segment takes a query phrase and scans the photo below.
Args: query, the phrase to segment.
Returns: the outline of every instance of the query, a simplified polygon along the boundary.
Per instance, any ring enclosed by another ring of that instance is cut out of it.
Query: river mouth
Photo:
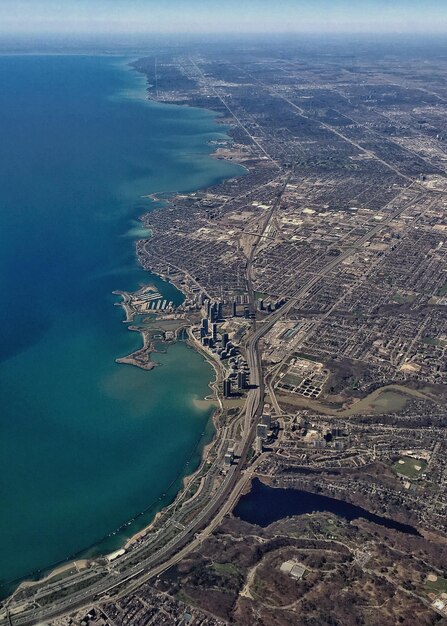
[[[417,529],[409,525],[398,522],[389,518],[376,515],[361,507],[356,506],[338,499],[306,491],[287,488],[274,488],[266,485],[258,479],[254,478],[250,492],[242,496],[233,511],[234,515],[243,521],[260,526],[265,527],[286,517],[325,512],[334,514],[350,522],[362,518],[389,529],[415,536],[421,536]]]

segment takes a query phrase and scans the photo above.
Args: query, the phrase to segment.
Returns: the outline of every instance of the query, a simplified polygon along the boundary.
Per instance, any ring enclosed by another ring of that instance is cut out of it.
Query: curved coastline
[[[211,365],[215,375],[214,380],[210,380],[208,386],[212,393],[201,400],[197,398],[196,402],[208,402],[215,406],[209,418],[207,426],[212,426],[212,432],[208,438],[205,430],[201,435],[189,458],[185,467],[168,487],[167,492],[181,480],[181,485],[172,500],[155,513],[151,521],[128,538],[122,545],[125,550],[143,537],[153,528],[155,523],[164,515],[169,515],[169,511],[175,508],[176,504],[185,494],[191,482],[198,476],[207,460],[209,453],[218,439],[220,430],[219,419],[223,409],[222,401],[219,392],[219,383],[221,379],[221,373],[218,361],[212,358],[210,354],[202,348],[201,344],[195,339],[191,331],[192,325],[185,319],[185,324],[180,328],[186,329],[188,336],[185,343]],[[158,352],[148,342],[146,332],[133,326],[128,326],[129,330],[141,332],[144,344],[142,348],[128,357],[115,359],[117,363],[124,363],[150,370],[160,364],[151,361],[147,367],[135,361],[132,356],[144,350],[149,357],[152,352]],[[115,532],[121,531],[154,508],[158,502],[153,502],[142,512],[119,527]],[[154,274],[165,281],[169,280],[186,298],[189,294],[180,283],[171,277],[167,277],[162,274]],[[124,307],[126,314],[126,321],[132,321],[133,317],[129,315],[129,309],[123,292],[113,292],[123,297],[123,302],[115,303]],[[199,454],[197,467],[191,471],[184,471],[191,469],[189,465],[191,460]]]
[[[222,413],[223,407],[218,387],[221,374],[218,362],[209,355],[195,339],[191,331],[192,325],[185,322],[183,328],[187,329],[188,337],[186,343],[211,365],[216,377],[207,384],[212,392],[211,396],[204,399],[209,399],[217,405],[207,423],[212,425],[213,431],[210,441],[204,441],[205,432],[201,437],[197,445],[191,454],[191,458],[200,450],[200,458],[195,470],[188,472],[182,471],[170,487],[181,478],[182,484],[173,500],[157,512],[152,520],[143,528],[132,535],[122,546],[126,549],[152,529],[156,521],[170,510],[185,493],[189,485],[201,471],[207,459],[209,452],[218,439],[219,431],[218,419]],[[230,148],[224,149],[217,143],[208,156],[213,159],[235,163],[247,173],[249,169],[238,161],[238,152],[232,153]],[[148,79],[135,65],[137,59],[127,62],[127,69],[140,75],[145,85],[145,99],[162,105],[167,104],[177,107],[197,108],[187,104],[182,104],[173,102],[165,103],[152,98],[149,92],[150,86]],[[171,197],[176,195],[179,191],[173,190],[169,192],[153,192],[145,197],[168,206]],[[189,295],[182,284],[173,277],[154,272],[152,273],[164,281],[170,282],[185,298]],[[126,315],[125,323],[133,320],[125,292],[115,291],[114,294],[122,296],[122,302],[115,303],[123,308]],[[147,342],[147,335],[140,329],[129,326],[129,330],[139,330],[143,339],[143,349],[146,353],[152,348]],[[117,363],[128,363],[139,366],[138,363],[133,362],[132,355],[128,357],[117,359]],[[215,111],[207,109],[217,123],[224,123]],[[146,369],[151,369],[159,364],[150,362]],[[147,212],[138,217],[142,222]],[[234,158],[226,158],[230,155],[234,155]],[[209,140],[208,145],[213,144]],[[225,180],[227,176],[220,179]],[[154,506],[150,505],[149,510]]]
[[[174,509],[180,499],[185,495],[190,484],[201,471],[211,449],[216,441],[218,433],[217,421],[221,411],[221,403],[217,389],[217,384],[218,369],[216,363],[206,354],[198,348],[197,352],[211,365],[216,374],[216,379],[209,381],[208,386],[214,392],[203,399],[218,405],[209,417],[207,425],[192,448],[185,465],[167,487],[163,495],[148,504],[146,508],[126,520],[118,527],[109,533],[83,549],[45,567],[16,580],[6,582],[10,592],[4,596],[0,596],[0,600],[14,595],[24,589],[28,589],[41,584],[74,569],[79,571],[88,568],[91,562],[97,559],[114,557],[121,549],[126,550],[152,530],[154,526],[162,517],[170,515],[170,511]],[[125,532],[132,525],[137,524],[138,520],[148,515],[152,516],[150,520],[128,537],[124,535],[114,551],[101,550],[101,544],[111,537]],[[195,349],[188,340],[187,344],[191,349]],[[194,459],[197,459],[197,465],[194,470]],[[206,432],[211,425],[213,432]],[[166,501],[162,502],[163,497]]]
[[[89,566],[89,562],[97,558],[109,558],[117,553],[100,551],[101,544],[108,538],[123,532],[140,519],[154,511],[151,520],[131,535],[122,539],[120,546],[125,550],[147,534],[161,518],[168,517],[185,495],[189,486],[203,470],[211,450],[218,441],[220,429],[219,420],[223,407],[219,393],[220,370],[219,363],[208,354],[194,338],[190,331],[192,326],[185,321],[183,327],[187,332],[186,344],[210,364],[216,376],[208,383],[211,393],[202,400],[197,398],[197,402],[210,402],[215,407],[208,419],[207,425],[191,451],[185,466],[171,482],[162,497],[150,503],[145,509],[126,521],[106,536],[78,552],[56,562],[43,569],[32,572],[26,577],[7,583],[9,588],[15,587],[14,595],[21,590],[31,587],[60,576],[74,568],[79,571]],[[116,363],[128,364],[150,370],[160,364],[149,359],[144,364],[133,358],[140,353],[149,358],[152,352],[157,352],[150,343],[146,333],[139,328],[129,325],[128,330],[140,332],[143,340],[143,347],[126,357],[116,357]],[[217,145],[206,157],[239,165],[243,170],[249,171],[242,163],[238,163],[237,154],[234,159],[228,159],[223,155],[221,146]],[[126,299],[127,292],[115,291],[113,293],[122,297],[122,302],[115,302],[115,306],[121,306],[125,313],[124,323],[132,322],[131,308]],[[169,204],[169,198],[175,195],[178,191],[150,193],[147,197],[158,203]],[[169,282],[185,297],[189,296],[183,285],[172,277],[168,277],[154,272],[163,281]],[[159,102],[151,98],[145,89],[145,99],[161,105],[194,108],[190,105]],[[218,124],[226,124],[215,111],[207,109]],[[195,190],[209,188],[231,177],[223,176],[209,187],[200,187]],[[140,74],[129,62],[122,69]],[[163,496],[168,500],[156,511]],[[126,94],[126,97],[142,97],[136,94]],[[147,212],[139,216],[142,220]],[[146,87],[148,82],[144,76]],[[195,458],[197,463],[191,463]],[[227,154],[231,151],[226,149]]]

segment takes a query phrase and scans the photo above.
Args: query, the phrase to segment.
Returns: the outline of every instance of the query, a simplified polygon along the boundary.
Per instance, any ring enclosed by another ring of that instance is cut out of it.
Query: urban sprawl
[[[133,63],[147,77],[151,100],[212,109],[231,137],[214,140],[215,158],[230,159],[246,168],[241,175],[195,193],[167,195],[142,219],[151,236],[137,243],[137,255],[144,268],[169,280],[186,295],[183,304],[175,307],[150,286],[121,295],[129,324],[144,335],[144,349],[119,360],[150,369],[150,353],[161,343],[184,339],[211,362],[215,370],[215,437],[205,450],[201,464],[171,505],[159,513],[152,524],[116,554],[71,564],[64,572],[21,587],[0,606],[0,623],[23,625],[44,622],[55,626],[195,625],[418,625],[447,624],[447,463],[446,459],[447,393],[447,60],[440,55],[412,58],[391,47],[361,46],[354,52],[340,41],[329,51],[311,41],[300,44],[207,45],[158,51]],[[349,520],[328,511],[282,517],[262,527],[232,513],[239,500],[246,498],[255,478],[268,488],[301,490],[359,507],[373,515]],[[378,519],[392,520],[394,527],[379,524]]]

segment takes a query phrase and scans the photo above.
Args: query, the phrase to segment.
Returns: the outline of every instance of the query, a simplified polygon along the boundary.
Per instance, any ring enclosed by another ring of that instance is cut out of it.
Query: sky
[[[158,33],[288,33],[299,32],[310,33],[325,32],[342,33],[346,32],[413,33],[447,33],[447,0],[0,0],[0,33]]]

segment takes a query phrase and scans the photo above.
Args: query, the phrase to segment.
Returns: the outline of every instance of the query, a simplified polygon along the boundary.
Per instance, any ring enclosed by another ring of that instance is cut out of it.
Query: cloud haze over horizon
[[[318,32],[447,33],[447,1],[441,0],[167,0],[0,0],[0,33],[220,33],[287,33],[296,32],[313,33]]]

